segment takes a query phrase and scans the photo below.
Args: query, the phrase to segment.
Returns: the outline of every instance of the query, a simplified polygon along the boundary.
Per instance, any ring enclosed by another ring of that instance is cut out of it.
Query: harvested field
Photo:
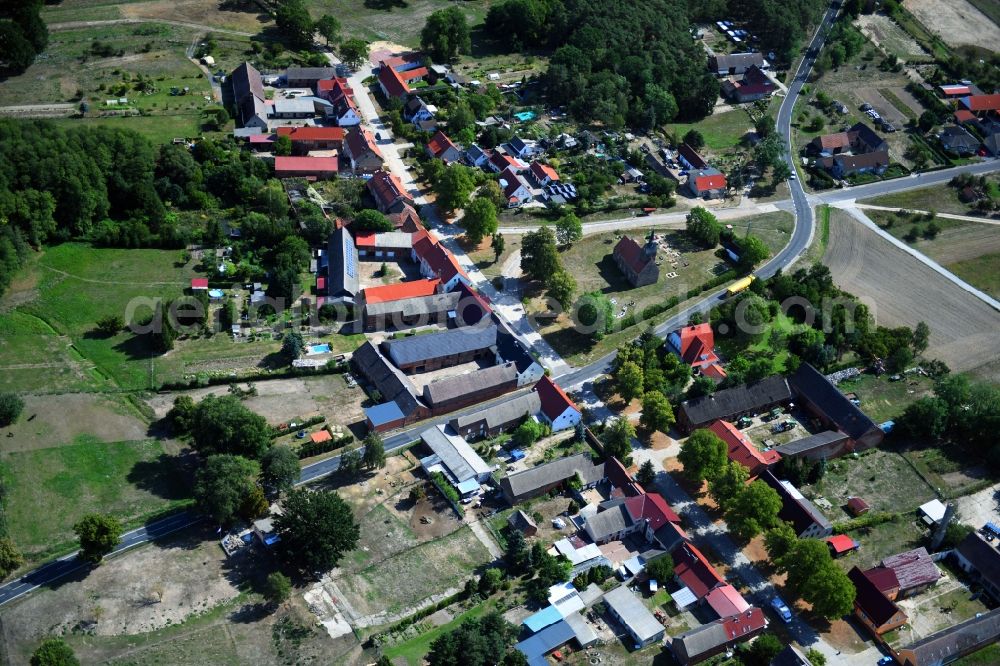
[[[889,326],[914,326],[923,319],[931,329],[930,345],[927,355],[944,361],[955,371],[969,371],[1000,355],[1000,336],[995,335],[1000,323],[1000,314],[976,298],[849,216],[845,211],[835,210],[831,212],[830,241],[823,262],[830,267],[836,283],[868,304],[878,324]]]
[[[918,241],[914,246],[944,266],[976,258],[986,254],[994,254],[1000,252],[1000,226],[996,225],[971,223],[967,225],[946,229],[931,241]]]
[[[153,0],[155,1],[122,4],[120,11],[126,18],[141,18],[159,20],[183,21],[212,27],[256,34],[267,24],[272,24],[271,18],[254,3],[246,3],[247,11],[226,10],[221,7],[234,7],[239,3],[221,3],[214,0]]]
[[[951,46],[972,45],[991,51],[995,50],[1000,37],[1000,28],[988,17],[966,0],[904,0],[903,5],[927,28],[938,35]]]

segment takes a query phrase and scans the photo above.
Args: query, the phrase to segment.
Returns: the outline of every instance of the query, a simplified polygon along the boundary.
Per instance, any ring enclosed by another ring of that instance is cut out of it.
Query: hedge
[[[325,417],[321,415],[317,415],[297,424],[293,428],[291,425],[287,425],[283,428],[276,427],[273,429],[272,438],[277,438],[308,427],[314,425],[321,423],[325,420]]]
[[[460,517],[465,514],[460,504],[460,497],[456,489],[448,482],[443,473],[434,471],[431,475],[431,480],[441,493],[449,502]]]
[[[297,454],[300,459],[314,456],[341,448],[353,442],[354,438],[353,435],[348,434],[339,438],[335,438],[324,442],[317,443],[310,440],[298,448]]]
[[[196,376],[191,379],[160,383],[158,391],[180,390],[230,384],[253,380],[259,381],[264,380],[292,378],[303,376],[333,374],[342,374],[347,372],[349,366],[345,363],[329,364],[315,368],[303,367],[305,368],[290,367],[280,371],[258,371],[246,374],[205,377]]]

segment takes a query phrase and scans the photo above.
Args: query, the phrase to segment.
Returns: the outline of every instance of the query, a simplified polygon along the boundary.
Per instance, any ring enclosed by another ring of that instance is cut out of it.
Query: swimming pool
[[[316,354],[331,353],[331,347],[329,343],[319,344],[309,345],[307,353],[311,355]]]
[[[526,111],[514,114],[514,117],[521,122],[526,122],[534,119],[537,115],[532,111]]]

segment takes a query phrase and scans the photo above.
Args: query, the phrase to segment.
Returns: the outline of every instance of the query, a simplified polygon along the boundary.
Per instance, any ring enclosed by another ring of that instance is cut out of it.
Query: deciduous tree
[[[715,478],[723,469],[728,459],[726,444],[714,433],[705,429],[700,429],[694,431],[681,446],[678,459],[683,466],[683,474],[692,481],[697,482]]]
[[[429,53],[434,60],[440,62],[449,62],[453,60],[461,53],[468,53],[471,48],[471,39],[470,32],[463,10],[456,6],[452,6],[432,13],[427,19],[426,23],[421,33],[421,48]]]
[[[676,419],[672,407],[664,395],[656,390],[644,392],[642,403],[642,413],[640,417],[640,424],[645,430],[667,433],[674,424]]]
[[[271,602],[275,604],[280,604],[286,601],[290,597],[291,591],[291,582],[289,578],[280,572],[273,572],[267,576],[265,583],[264,596]]]
[[[61,638],[56,637],[51,637],[43,640],[39,646],[32,654],[30,661],[30,666],[80,666],[80,663],[71,647]]]
[[[298,455],[286,444],[279,444],[270,447],[261,459],[261,479],[264,486],[277,492],[284,492],[291,489],[299,479],[301,471]]]
[[[24,402],[17,394],[6,392],[0,394],[0,427],[5,427],[14,423],[23,411],[24,406]]]
[[[567,308],[572,302],[577,286],[576,282],[572,275],[567,271],[561,269],[549,276],[546,282],[547,294],[558,302],[563,308]]]
[[[560,269],[560,265],[555,236],[549,227],[541,227],[536,231],[525,234],[522,239],[521,258],[520,264],[522,271],[532,279],[543,281]]]
[[[729,460],[722,469],[709,483],[709,490],[714,500],[723,511],[728,511],[733,505],[734,501],[744,489],[749,478],[749,472],[746,467],[735,461]]]
[[[761,480],[756,480],[749,485],[742,488],[730,502],[729,508],[725,515],[727,524],[732,532],[741,539],[748,540],[760,533],[778,524],[778,514],[782,507],[782,500],[775,490]]]
[[[288,493],[282,504],[282,513],[274,519],[275,531],[280,535],[280,550],[284,558],[304,572],[313,573],[325,572],[335,567],[343,555],[355,547],[360,533],[349,506],[335,491],[294,489]]]
[[[194,448],[204,455],[219,453],[228,453],[258,460],[271,445],[271,430],[264,418],[248,409],[234,396],[209,396],[205,397],[196,407],[191,424],[191,432]]]
[[[465,207],[471,194],[475,188],[475,180],[469,168],[458,164],[454,164],[447,168],[434,187],[437,198],[437,203],[443,211],[450,212]]]
[[[698,243],[707,248],[711,249],[718,245],[720,238],[722,227],[715,216],[705,208],[700,207],[696,207],[687,215],[686,222],[686,228],[688,232]]]
[[[636,435],[635,428],[625,416],[619,416],[605,430],[602,437],[606,453],[622,462],[626,467],[631,465],[631,458],[632,442]]]
[[[491,201],[482,197],[475,197],[466,208],[461,221],[466,237],[471,244],[478,245],[484,237],[495,234],[498,228],[497,209]]]
[[[555,224],[556,230],[556,236],[558,244],[563,246],[570,245],[580,240],[583,236],[583,228],[581,220],[574,213],[567,213],[558,219]]]
[[[315,28],[318,33],[325,38],[327,47],[332,42],[337,42],[338,40],[341,27],[339,20],[332,16],[324,13],[315,23]]]
[[[194,491],[194,495],[201,511],[207,514],[218,524],[226,525],[238,516],[257,512],[260,508],[253,495],[260,472],[260,466],[257,462],[237,455],[218,454],[207,457],[203,467],[197,471]]]
[[[113,516],[105,514],[86,514],[74,526],[74,531],[79,538],[81,559],[94,563],[98,563],[117,546],[123,530],[121,523]]]
[[[352,38],[344,41],[340,44],[339,51],[340,56],[344,63],[353,69],[358,69],[368,57],[368,44],[364,40],[356,38]]]
[[[370,470],[383,469],[386,464],[386,454],[382,437],[376,432],[372,432],[367,435],[363,441],[364,451],[362,458],[362,462],[365,467]]]

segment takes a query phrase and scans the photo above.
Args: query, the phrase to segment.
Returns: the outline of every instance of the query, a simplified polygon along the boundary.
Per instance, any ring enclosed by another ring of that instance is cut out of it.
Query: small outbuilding
[[[509,516],[508,521],[509,527],[520,532],[526,536],[534,536],[537,532],[537,526],[531,517],[521,510],[517,510]]]

